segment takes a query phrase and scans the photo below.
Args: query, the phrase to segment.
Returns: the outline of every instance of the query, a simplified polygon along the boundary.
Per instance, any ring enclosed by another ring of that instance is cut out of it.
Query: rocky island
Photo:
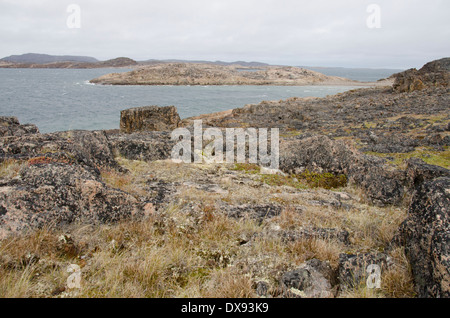
[[[144,66],[129,72],[108,74],[92,80],[90,82],[95,84],[114,85],[290,85],[294,86],[305,85],[369,85],[369,84],[333,76],[329,76],[302,68],[282,66],[262,66],[254,67],[235,64],[231,65],[223,65],[199,63],[159,63],[152,65]]]
[[[0,294],[4,297],[279,297],[306,298],[361,297],[450,297],[450,149],[450,111],[449,89],[450,57],[393,76],[391,84],[355,90],[323,98],[294,98],[278,101],[267,101],[220,113],[180,120],[175,108],[154,106],[122,111],[120,131],[71,131],[43,134],[32,124],[23,125],[15,118],[0,118]],[[187,164],[170,161],[173,145],[169,131],[177,126],[191,129],[194,119],[203,119],[204,125],[224,129],[232,127],[275,127],[280,129],[280,170],[267,175],[260,164]],[[238,71],[234,66],[228,69],[181,65],[158,82],[156,74],[169,72],[175,68],[159,65],[123,75],[111,75],[97,81],[105,84],[160,83],[207,85],[240,81],[251,83],[299,83],[306,79],[326,82],[327,78],[302,70],[269,68],[263,71]],[[77,266],[82,284],[75,288],[67,283],[67,266]]]

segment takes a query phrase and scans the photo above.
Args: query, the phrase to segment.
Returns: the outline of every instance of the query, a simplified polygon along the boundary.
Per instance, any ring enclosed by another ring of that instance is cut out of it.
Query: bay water
[[[0,69],[0,116],[16,116],[21,123],[31,123],[37,125],[42,133],[79,129],[84,130],[118,129],[120,120],[120,111],[128,108],[153,105],[164,106],[175,105],[182,119],[188,117],[242,107],[247,104],[259,103],[264,100],[278,100],[293,97],[323,97],[356,88],[348,86],[192,86],[107,86],[90,84],[89,80],[108,73],[130,71],[127,69]]]

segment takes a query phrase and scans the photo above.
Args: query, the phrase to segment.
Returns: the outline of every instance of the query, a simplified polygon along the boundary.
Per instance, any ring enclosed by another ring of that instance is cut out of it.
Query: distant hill
[[[187,60],[171,59],[161,60],[153,59],[149,59],[151,60],[140,61],[139,64],[150,64],[171,63],[187,63],[208,64],[219,65],[223,66],[234,65],[238,65],[248,67],[260,67],[269,66],[269,64],[258,62],[252,62],[238,61],[232,62],[216,61],[194,60]]]
[[[49,55],[45,54],[27,53],[28,54],[17,55],[13,55],[0,59],[2,61],[14,63],[35,64],[46,64],[60,62],[72,62],[91,63],[95,63],[99,61],[96,58],[84,56],[68,56],[70,55],[61,56]]]
[[[16,62],[12,62],[4,59],[0,60],[0,68],[37,68],[60,69],[82,69],[105,68],[135,67],[138,63],[130,58],[124,57],[117,58],[105,61],[99,61],[94,58],[95,62],[64,61],[60,61],[45,63]],[[45,62],[45,59],[40,60]]]

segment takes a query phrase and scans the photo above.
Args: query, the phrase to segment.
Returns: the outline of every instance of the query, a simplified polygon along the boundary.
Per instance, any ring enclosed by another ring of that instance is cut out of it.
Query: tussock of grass
[[[26,165],[26,163],[19,161],[11,159],[7,159],[9,160],[5,160],[0,163],[0,178],[13,178],[19,174],[20,169]]]

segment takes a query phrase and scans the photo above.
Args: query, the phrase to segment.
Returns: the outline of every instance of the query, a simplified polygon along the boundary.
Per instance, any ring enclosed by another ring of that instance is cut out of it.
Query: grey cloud
[[[92,55],[102,60],[125,55],[138,60],[153,58],[244,60],[258,60],[275,64],[341,66],[394,67],[398,68],[419,67],[429,60],[449,55],[450,22],[447,16],[450,11],[450,2],[443,0],[420,1],[416,0],[371,0],[319,0],[315,1],[285,0],[222,0],[110,1],[102,0],[98,1],[2,0],[0,4],[0,56],[30,52]],[[382,29],[367,29],[366,22],[368,15],[365,8],[372,3],[377,3],[381,6]],[[66,27],[67,14],[66,9],[70,3],[77,3],[81,8],[82,28],[74,30]]]

